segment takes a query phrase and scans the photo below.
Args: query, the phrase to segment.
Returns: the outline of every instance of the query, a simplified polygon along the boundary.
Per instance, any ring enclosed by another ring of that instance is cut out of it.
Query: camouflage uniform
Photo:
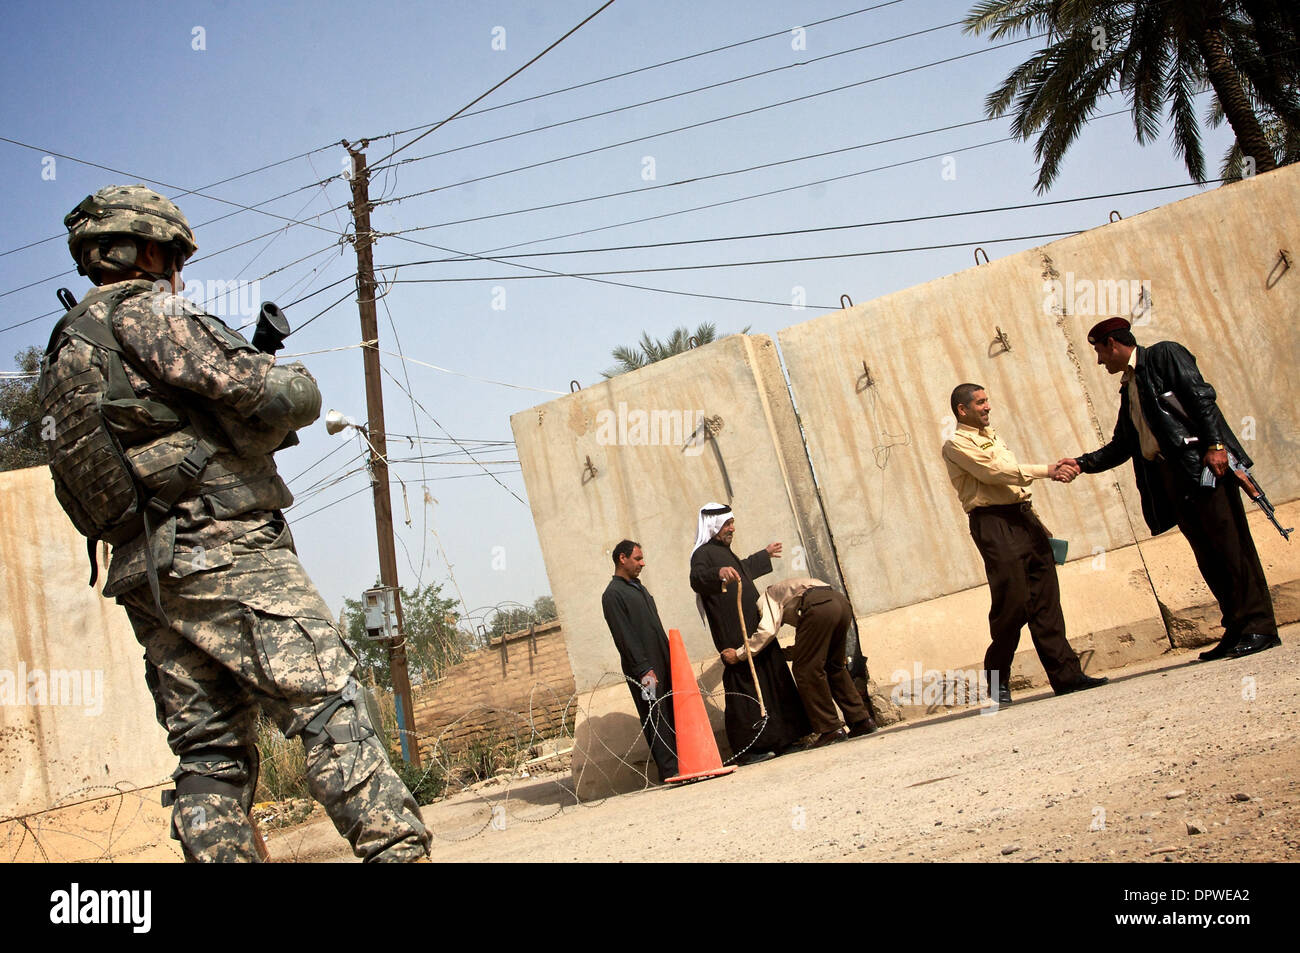
[[[188,861],[257,860],[248,818],[257,777],[256,716],[260,707],[289,738],[301,737],[307,749],[308,785],[358,855],[368,861],[416,860],[426,856],[430,839],[413,798],[394,771],[361,706],[354,705],[356,660],[297,558],[281,509],[293,501],[270,455],[291,432],[261,423],[253,414],[266,397],[266,378],[275,361],[178,295],[155,293],[150,281],[138,280],[98,287],[91,295],[110,295],[127,283],[132,294],[114,309],[111,322],[132,388],[141,399],[167,405],[182,422],[182,427],[124,448],[146,489],[158,490],[201,438],[217,449],[196,480],[154,531],[152,547],[159,585],[158,603],[146,582],[145,533],[115,545],[104,591],[123,604],[145,653],[146,677],[170,746],[180,759],[172,827]]]

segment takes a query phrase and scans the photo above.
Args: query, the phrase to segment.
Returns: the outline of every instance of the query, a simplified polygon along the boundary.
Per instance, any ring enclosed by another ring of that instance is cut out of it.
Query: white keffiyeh
[[[699,510],[697,528],[697,537],[691,555],[703,545],[710,541],[733,516],[731,508],[727,505],[714,502],[709,502]],[[707,625],[707,619],[702,598],[698,593],[696,599],[697,609],[703,622]]]

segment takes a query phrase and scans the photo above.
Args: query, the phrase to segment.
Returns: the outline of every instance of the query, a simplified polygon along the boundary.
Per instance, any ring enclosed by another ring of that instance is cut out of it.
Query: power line
[[[59,315],[64,313],[64,309],[59,308],[35,317],[24,320],[0,329],[0,334],[52,316]]]
[[[412,238],[406,233],[415,229],[392,233],[382,233],[400,240],[456,255],[461,260],[479,260],[496,261],[500,259],[490,257],[492,253],[530,245],[599,232],[610,229],[659,220],[692,212],[710,209],[828,183],[943,157],[1015,140],[1016,136],[1009,136],[981,143],[875,167],[868,169],[820,179],[721,201],[624,221],[589,229],[585,229],[512,244],[491,249],[479,254],[460,252],[437,245]],[[789,307],[789,303],[678,291],[647,286],[616,282],[604,282],[612,285],[659,293],[737,302]],[[60,309],[1,329],[1,333],[40,319],[62,313]],[[312,294],[283,307],[289,307],[333,287],[353,276],[349,276],[322,287]],[[1098,120],[1125,114],[1127,110],[1121,109],[1094,117]],[[564,273],[536,269],[545,274],[559,276]],[[568,275],[598,282],[598,278],[580,275]],[[984,120],[978,120],[956,125],[961,126],[979,123]],[[926,133],[917,133],[897,138],[907,138]],[[837,306],[817,306],[832,310]],[[311,321],[325,312],[314,315]]]
[[[685,55],[642,67],[632,69],[539,94],[476,110],[461,113],[457,118],[461,119],[546,98],[671,65],[781,36],[789,36],[791,30],[784,29],[691,54]],[[846,13],[807,23],[805,29],[848,18],[900,3],[906,0],[887,0],[887,1]],[[423,124],[371,139],[385,138],[427,128],[432,124]]]
[[[436,123],[418,136],[390,152],[371,166],[371,172],[376,171],[375,166],[389,159],[427,136],[455,118],[524,71],[613,4],[614,0],[607,1],[551,44],[510,74],[448,117]]]
[[[630,269],[621,269],[595,272],[479,277],[410,279],[395,279],[394,284],[429,284],[541,279],[559,277],[581,277],[703,270],[864,257],[922,251],[939,250],[971,246],[1061,237],[1079,234],[1082,229],[1049,233],[990,239],[983,239],[932,245],[855,252],[746,261]]]
[[[298,224],[306,224],[281,215],[208,194],[197,190],[186,190],[180,186],[154,179],[140,176],[136,173],[116,169],[73,156],[36,146],[0,135],[0,141],[6,142],[48,155],[53,156],[133,178],[169,189],[176,190],[182,195],[191,194],[213,201],[232,206],[243,211],[255,211],[260,214]],[[324,230],[329,231],[321,226],[309,226]]]
[[[791,307],[790,302],[775,302],[762,299],[754,299],[714,294],[667,289],[582,275],[568,275],[539,267],[509,262],[512,266],[558,277],[573,277],[594,283],[670,295],[731,302],[767,305],[785,308]],[[481,257],[471,253],[448,248],[405,236],[397,236],[400,240],[452,254],[473,257]],[[814,305],[805,306],[828,311],[837,310],[838,305]]]
[[[186,264],[194,264],[214,258],[221,254],[284,231],[285,227],[283,226],[244,240],[191,260]],[[51,281],[75,274],[76,268],[70,268],[58,273],[0,293],[2,297]],[[283,219],[291,223],[288,227],[292,227],[292,224],[303,224],[315,229],[334,234],[331,230],[325,227],[291,219],[258,209],[247,207],[251,210],[256,210],[264,214]],[[332,208],[319,213],[311,218],[318,218],[338,209]]]
[[[620,227],[665,219],[688,213],[716,208],[843,180],[940,158],[944,158],[998,144],[1016,141],[1016,137],[1012,135],[968,146],[956,148],[853,172],[822,178],[738,197],[597,227],[560,234],[485,250],[481,255],[490,255],[496,252],[572,237],[594,233]],[[1124,109],[1094,117],[1101,119],[1123,114]]]
[[[299,522],[326,509],[343,502],[371,488],[371,484],[368,481],[365,485],[350,493],[319,508],[301,516],[294,514],[294,521]],[[288,510],[292,510],[292,505]]]
[[[828,89],[677,127],[585,150],[467,179],[430,189],[387,200],[385,205],[434,192],[447,191],[467,185],[577,158],[694,129],[796,103],[960,60],[985,54],[1040,38],[1046,33],[1032,36],[942,59]],[[407,162],[418,161],[425,156],[402,161]]]
[[[294,482],[333,455],[350,444],[346,442],[340,442],[334,449],[330,451],[303,470],[296,474],[292,477],[285,480],[286,484]],[[353,461],[349,460],[349,464]]]
[[[307,157],[334,147],[337,143],[330,144],[284,159],[276,161],[242,173],[237,174],[207,185],[202,186],[194,190],[184,190],[173,196],[172,200],[191,194],[201,195],[203,190],[209,189],[299,159]],[[66,237],[66,233],[60,233],[46,238],[34,241],[0,253],[1,257],[38,245]],[[120,174],[131,175],[131,173],[120,172],[105,166],[73,158],[72,161]],[[294,193],[290,192],[271,199],[257,203],[253,208],[287,196]],[[194,226],[198,228],[229,216],[228,215]],[[314,183],[302,188],[311,188],[320,183]],[[297,189],[293,191],[300,191],[303,189]],[[26,144],[16,143],[22,146]],[[14,140],[4,140],[12,142]]]
[[[804,66],[927,34],[959,25],[964,21],[959,20],[904,34],[797,62],[790,63],[703,86],[536,127],[482,140],[405,160],[385,168],[450,154],[531,134],[620,113],[645,106],[664,102],[746,81],[752,79]],[[396,202],[419,195],[428,194],[427,190],[375,203]]]
[[[383,372],[402,390],[415,406],[419,408],[446,436],[455,440],[442,424],[428,411],[420,401],[413,396],[389,370],[381,366]],[[468,450],[462,446],[466,454],[479,465],[483,472],[493,476],[494,480],[512,496],[522,504],[527,505],[525,501],[503,483],[482,464],[478,462]]]
[[[350,289],[344,295],[293,329],[291,333],[295,333],[299,332],[323,315],[348,299],[354,295],[356,289]],[[355,275],[349,275],[344,280],[355,279]]]
[[[412,485],[419,485],[434,482],[479,477],[486,475],[495,478],[499,475],[506,475],[523,471],[513,468],[508,470],[496,471],[485,471],[481,473],[457,474],[441,477],[430,477],[426,479],[406,481]],[[294,522],[299,523],[308,518],[347,500],[371,488],[369,483],[363,486],[345,496],[326,504],[308,513],[301,515],[294,515]]]
[[[526,253],[477,259],[486,261],[507,262],[521,258],[551,257],[673,247],[688,245],[812,234],[888,225],[904,224],[1027,209],[1036,209],[1051,206],[1122,197],[1153,192],[1193,187],[1220,181],[1216,179],[1205,183],[1189,182],[1172,185],[1021,204],[847,224],[660,242],[578,249]],[[461,257],[409,261],[385,267],[398,268],[434,264],[467,263],[476,259]]]
[[[967,127],[1000,121],[1001,116],[963,122],[800,156],[658,184],[650,185],[530,207],[486,214],[429,225],[418,226],[393,232],[380,233],[386,237],[534,212],[548,210],[628,195],[643,195],[656,190],[678,187],[814,159],[826,157]]]

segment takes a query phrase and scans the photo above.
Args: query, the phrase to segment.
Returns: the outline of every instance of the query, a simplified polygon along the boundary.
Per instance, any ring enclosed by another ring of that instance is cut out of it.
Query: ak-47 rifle
[[[1258,506],[1287,542],[1294,528],[1284,528],[1276,517],[1275,509],[1249,468],[1244,465],[1230,450],[1226,450],[1230,469],[1242,487],[1248,498]],[[1160,400],[1182,423],[1191,429],[1190,417],[1176,395],[1171,391],[1160,394]],[[1216,486],[1217,478],[1207,465],[1202,471],[1200,483],[1203,487],[1212,488]],[[1184,438],[1185,445],[1199,444],[1199,437],[1192,435]]]

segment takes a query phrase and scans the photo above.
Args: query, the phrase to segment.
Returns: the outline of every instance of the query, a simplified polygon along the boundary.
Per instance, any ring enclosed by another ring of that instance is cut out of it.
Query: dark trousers
[[[850,726],[864,722],[871,717],[845,666],[847,634],[852,621],[852,612],[847,599],[840,593],[827,587],[807,590],[801,597],[803,605],[796,629],[796,640],[792,653],[793,676],[813,730],[822,733],[836,730],[841,726],[836,704]]]
[[[1022,626],[1028,624],[1033,643],[1053,690],[1059,691],[1083,677],[1078,659],[1067,640],[1055,563],[1046,531],[1029,504],[979,507],[969,513],[970,532],[984,562],[991,595],[989,619],[992,642],[983,661],[990,687],[1008,685],[1011,664],[1019,643]]]
[[[657,696],[653,702],[644,698],[640,684],[628,683],[640,720],[643,733],[659,772],[660,783],[678,774],[678,762],[675,749],[675,729],[673,717],[673,700],[671,696],[671,683],[665,679],[661,679],[658,684]]]
[[[1267,583],[1249,528],[1238,481],[1231,473],[1219,480],[1213,490],[1191,486],[1186,477],[1176,473],[1162,460],[1156,465],[1163,478],[1166,493],[1174,502],[1178,525],[1191,547],[1203,578],[1221,607],[1225,642],[1235,644],[1243,634],[1277,635],[1277,627]]]

